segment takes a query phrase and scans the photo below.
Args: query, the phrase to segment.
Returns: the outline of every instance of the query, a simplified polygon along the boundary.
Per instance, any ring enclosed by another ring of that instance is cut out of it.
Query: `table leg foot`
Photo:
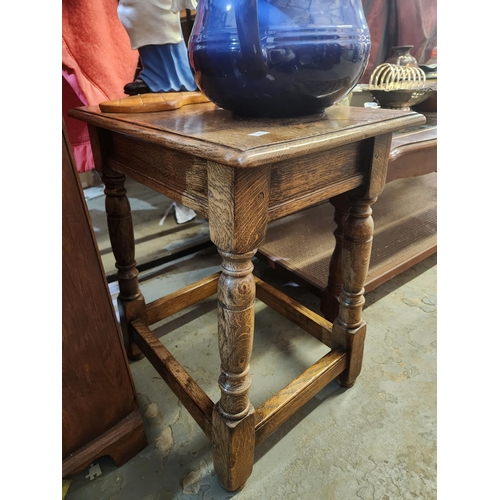
[[[336,323],[333,328],[334,336],[335,341],[345,347],[349,353],[349,361],[348,368],[339,376],[338,381],[341,386],[347,388],[352,387],[361,371],[364,349],[364,345],[366,334],[366,324],[364,323],[358,328],[348,330]]]
[[[348,389],[353,387],[355,383],[355,381],[350,383],[346,383],[342,382],[343,381],[339,379],[339,385],[344,388]]]
[[[230,421],[222,415],[217,404],[214,408],[212,424],[213,440],[213,449],[214,469],[221,484],[227,491],[234,492],[241,490],[244,486],[253,469],[255,440],[255,415],[253,406],[244,418],[238,421]]]

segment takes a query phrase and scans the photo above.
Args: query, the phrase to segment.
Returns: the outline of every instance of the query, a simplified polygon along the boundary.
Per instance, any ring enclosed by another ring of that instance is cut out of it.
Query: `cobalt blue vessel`
[[[196,19],[188,44],[189,57],[198,87],[215,104],[238,115],[248,117],[291,117],[321,113],[328,107],[344,98],[359,81],[367,65],[370,48],[370,35],[360,0],[199,0]]]

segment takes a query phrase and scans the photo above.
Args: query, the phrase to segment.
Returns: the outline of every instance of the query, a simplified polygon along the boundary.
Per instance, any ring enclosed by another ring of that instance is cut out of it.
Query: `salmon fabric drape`
[[[66,124],[78,172],[90,171],[94,166],[86,124],[67,116],[67,111],[74,107],[86,105],[96,105],[104,101],[124,97],[123,86],[134,79],[138,61],[138,52],[131,49],[129,38],[117,15],[118,0],[63,0],[62,7],[62,75],[63,79],[62,98],[63,118]]]

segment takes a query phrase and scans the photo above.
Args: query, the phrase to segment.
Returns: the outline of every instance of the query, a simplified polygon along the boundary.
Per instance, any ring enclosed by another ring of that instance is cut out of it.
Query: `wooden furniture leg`
[[[254,329],[255,280],[252,274],[253,266],[251,260],[264,238],[267,227],[267,214],[269,195],[269,168],[259,168],[242,170],[230,168],[216,163],[210,163],[208,170],[209,224],[211,237],[223,259],[218,286],[218,333],[221,368],[219,383],[221,394],[220,401],[213,406],[212,429],[214,468],[223,487],[230,491],[235,491],[243,487],[253,468],[255,440],[255,412],[248,396],[251,380],[249,375]]]
[[[362,318],[362,309],[365,302],[364,293],[364,286],[368,272],[370,260],[374,228],[371,205],[375,202],[384,187],[387,170],[389,147],[391,139],[391,133],[374,138],[370,146],[365,149],[367,169],[370,174],[364,186],[349,193],[347,199],[350,204],[349,213],[345,223],[342,246],[342,272],[343,286],[339,298],[339,313],[333,324],[333,340],[349,352],[348,368],[339,377],[340,384],[345,387],[352,387],[361,370],[366,332],[366,324]]]
[[[113,253],[116,260],[117,276],[119,287],[118,305],[120,317],[120,324],[127,354],[130,360],[142,359],[143,355],[133,340],[130,324],[134,320],[146,317],[146,308],[144,298],[139,288],[135,257],[135,244],[130,206],[124,184],[126,179],[124,175],[107,168],[100,174],[105,187],[107,221],[110,240]]]
[[[248,396],[251,380],[249,375],[250,367],[249,363],[253,344],[254,321],[255,285],[252,273],[253,267],[251,260],[257,249],[240,255],[219,251],[223,258],[218,288],[218,327],[219,349],[221,360],[221,373],[219,379],[221,394],[220,400],[214,407],[213,415],[214,467],[223,486],[231,492],[242,487],[251,473],[254,459],[255,433],[255,413]]]
[[[345,193],[329,200],[330,204],[334,206],[334,220],[336,227],[333,232],[335,239],[335,247],[330,261],[328,281],[326,288],[322,292],[320,309],[325,318],[333,323],[337,317],[339,312],[339,299],[342,289],[342,252],[345,223],[349,214],[350,204]]]
[[[366,325],[361,316],[363,305],[365,301],[364,294],[364,284],[368,270],[373,236],[373,225],[371,205],[377,198],[359,200],[351,198],[351,208],[345,225],[342,254],[343,282],[343,287],[339,297],[339,313],[334,322],[333,329],[334,340],[338,342],[351,353],[348,369],[340,377],[340,384],[345,387],[351,387],[360,373],[362,362]]]

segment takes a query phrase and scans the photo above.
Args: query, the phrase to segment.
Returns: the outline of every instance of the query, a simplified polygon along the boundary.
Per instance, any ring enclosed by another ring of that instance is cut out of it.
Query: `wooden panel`
[[[437,171],[437,138],[418,143],[414,143],[402,145],[391,151],[390,161],[387,175],[386,182],[389,183],[397,179],[420,176]]]
[[[82,471],[88,466],[98,457],[110,455],[117,465],[123,464],[135,454],[135,450],[140,450],[146,446],[143,424],[139,409],[130,414],[111,428],[72,454],[68,455],[62,462],[62,476],[65,477],[70,474],[75,474]]]
[[[386,181],[388,183],[398,179],[425,175],[429,173],[437,171],[437,113],[425,113],[427,121],[424,125],[410,127],[395,133],[393,138]]]
[[[437,141],[437,125],[429,125],[424,128],[417,128],[416,130],[402,131],[394,135],[391,145],[391,153],[390,155],[391,159],[396,156],[399,148],[411,145],[423,145],[421,144],[431,142],[434,146]],[[411,169],[411,164],[407,166]]]
[[[112,134],[108,161],[110,167],[129,176],[135,180],[144,184],[172,199],[185,205],[204,216],[208,216],[207,199],[207,180],[206,161],[196,157],[191,156],[140,140],[135,140],[127,136]]]
[[[62,454],[65,458],[105,433],[138,408],[133,384],[114,310],[86,205],[73,162],[71,152],[63,130],[62,215],[62,408]],[[142,430],[143,446],[147,444]]]
[[[334,153],[330,151],[316,153],[308,156],[274,164],[271,171],[270,199],[269,203],[270,209],[269,220],[273,220],[286,214],[292,213],[305,207],[359,186],[363,179],[361,168],[361,156],[363,148],[363,142],[339,147]],[[329,168],[325,169],[326,164]]]

